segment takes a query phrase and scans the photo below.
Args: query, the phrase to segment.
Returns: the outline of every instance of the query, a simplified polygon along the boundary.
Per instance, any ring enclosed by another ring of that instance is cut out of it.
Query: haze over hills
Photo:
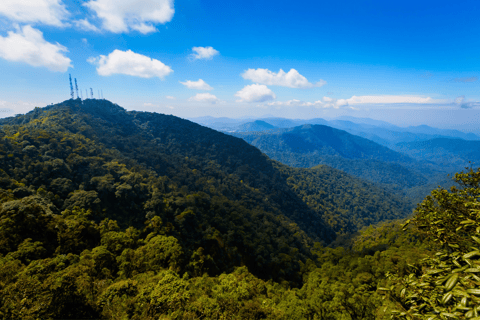
[[[353,175],[372,182],[387,184],[402,189],[426,184],[428,179],[423,175],[413,169],[422,165],[410,157],[387,148],[367,139],[350,134],[345,131],[322,125],[305,125],[287,129],[270,130],[265,132],[235,133],[229,133],[240,138],[257,147],[271,158],[294,167],[307,168],[316,166],[320,164],[325,164]],[[433,172],[432,168],[427,168],[428,172]]]
[[[415,158],[427,160],[447,166],[462,167],[469,166],[470,161],[478,165],[480,162],[480,141],[467,141],[462,139],[442,138],[437,138],[429,140],[423,141],[405,142],[396,144],[395,149],[396,150]]]
[[[460,138],[466,140],[480,140],[480,137],[473,133],[466,133],[458,130],[440,129],[424,125],[419,126],[399,127],[386,122],[367,118],[359,118],[344,116],[336,119],[326,120],[321,118],[307,119],[266,118],[252,119],[240,119],[218,118],[218,122],[216,118],[211,117],[193,118],[191,120],[198,123],[212,128],[216,130],[233,132],[237,131],[244,132],[239,126],[257,120],[265,122],[279,128],[290,128],[306,124],[317,124],[326,125],[338,129],[344,130],[352,134],[366,138],[388,147],[393,148],[397,143],[427,140],[431,139],[445,137]]]

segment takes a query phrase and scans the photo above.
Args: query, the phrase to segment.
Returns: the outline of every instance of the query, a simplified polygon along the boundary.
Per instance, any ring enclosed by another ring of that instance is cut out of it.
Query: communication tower
[[[77,81],[75,77],[74,81],[75,83],[75,87],[77,99],[79,98],[79,97],[78,90],[79,92],[78,88]]]
[[[72,82],[71,74],[69,74],[70,88],[71,99],[74,99],[74,94]]]
[[[90,88],[91,95],[91,99],[93,99],[93,90],[94,89]]]

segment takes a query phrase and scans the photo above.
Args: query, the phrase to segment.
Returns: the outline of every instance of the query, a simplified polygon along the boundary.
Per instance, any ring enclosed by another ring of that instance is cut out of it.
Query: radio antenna
[[[75,77],[74,81],[75,83],[75,87],[77,99],[79,98],[79,97],[78,90],[79,92],[78,88],[77,81]]]
[[[70,92],[71,98],[73,101],[74,97],[74,94],[72,82],[71,74],[69,74],[70,88]]]
[[[93,99],[93,90],[94,89],[90,88],[91,95],[91,99]]]

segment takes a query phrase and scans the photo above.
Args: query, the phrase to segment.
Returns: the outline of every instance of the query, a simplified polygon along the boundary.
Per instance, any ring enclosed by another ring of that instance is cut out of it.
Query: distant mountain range
[[[310,169],[296,169],[270,159],[257,148],[240,139],[174,116],[144,112],[128,111],[108,101],[90,99],[84,100],[76,99],[43,108],[38,108],[24,115],[0,119],[0,216],[21,217],[15,213],[30,207],[33,214],[25,214],[20,222],[9,225],[10,218],[0,219],[0,229],[11,233],[0,235],[0,256],[16,249],[26,238],[45,243],[45,248],[54,252],[57,245],[49,228],[56,225],[49,221],[63,212],[88,216],[88,221],[117,225],[124,230],[130,227],[141,229],[153,221],[149,228],[176,241],[182,249],[182,268],[195,272],[198,259],[202,259],[212,275],[232,271],[235,266],[246,265],[252,273],[266,278],[300,280],[298,272],[307,259],[315,259],[309,249],[317,241],[329,244],[340,234],[353,234],[363,227],[385,220],[405,217],[412,212],[413,204],[408,200],[373,184],[327,166]],[[382,158],[398,161],[414,161],[407,157],[364,139],[324,126],[309,126],[285,132],[285,142],[293,151],[312,150],[320,146],[333,155],[339,154],[361,159]],[[84,249],[81,243],[71,242],[78,254]],[[325,144],[318,136],[331,137]],[[295,139],[304,141],[300,150]],[[3,226],[16,225],[13,230]],[[3,210],[3,201],[9,209]],[[153,231],[145,230],[145,236]]]
[[[467,141],[462,139],[442,138],[435,138],[435,139],[423,141],[405,142],[396,144],[395,149],[398,151],[418,159],[422,159],[438,163],[447,166],[455,165],[458,166],[469,166],[470,161],[474,163],[478,166],[480,163],[480,141]]]
[[[305,125],[287,129],[279,129],[260,132],[231,132],[230,134],[241,138],[259,149],[271,158],[291,166],[301,168],[307,168],[316,166],[320,164],[324,164],[343,171],[355,176],[372,182],[386,184],[402,189],[421,185],[427,183],[427,178],[411,168],[418,168],[422,165],[412,158],[369,140],[325,125]]]
[[[267,130],[266,124],[272,125],[275,128],[291,128],[306,124],[317,124],[326,125],[338,129],[344,130],[352,134],[360,136],[376,142],[382,145],[392,148],[398,143],[405,142],[420,141],[438,138],[458,138],[466,140],[480,140],[479,136],[473,133],[466,133],[458,130],[442,129],[435,128],[425,125],[405,127],[399,127],[386,122],[367,118],[358,118],[345,116],[332,120],[326,120],[321,118],[307,119],[264,118],[256,119],[250,118],[240,119],[204,117],[189,119],[192,121],[220,131],[236,132],[261,131]],[[260,130],[256,130],[255,121],[261,121],[263,126]]]

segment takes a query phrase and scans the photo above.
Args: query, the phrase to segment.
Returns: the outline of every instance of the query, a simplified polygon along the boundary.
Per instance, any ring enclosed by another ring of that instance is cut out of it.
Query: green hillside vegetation
[[[277,163],[277,168],[287,177],[287,183],[301,198],[305,203],[318,212],[324,212],[326,221],[334,230],[338,234],[353,234],[361,228],[391,219],[400,219],[411,213],[414,208],[409,201],[392,194],[369,182],[351,176],[343,172],[324,165],[320,165],[309,169],[293,168]]]
[[[309,169],[294,169],[271,160],[244,141],[172,116],[128,111],[107,101],[77,99],[0,121],[0,319],[322,319],[374,319],[391,317],[390,311],[408,307],[408,303],[379,288],[401,286],[412,265],[438,247],[431,238],[422,239],[421,224],[413,223],[404,233],[401,218],[412,212],[407,203],[372,185],[326,166]],[[478,180],[479,173],[469,174]]]
[[[276,127],[264,121],[258,120],[255,121],[246,123],[239,125],[236,129],[236,131],[242,132],[257,131],[264,131],[269,130],[277,128]]]
[[[323,164],[343,171],[360,178],[376,183],[385,184],[394,189],[405,189],[425,184],[428,180],[425,176],[412,169],[420,166],[415,160],[371,141],[324,125],[305,125],[289,129],[277,130],[265,132],[231,133],[233,135],[241,138],[259,149],[271,158],[293,167],[308,168]],[[433,173],[430,168],[422,168],[428,175]]]
[[[412,157],[437,163],[440,165],[447,167],[456,168],[468,166],[470,161],[476,164],[480,163],[480,141],[469,141],[461,139],[449,138],[437,138],[424,141],[420,141],[399,143],[395,145],[395,150],[405,153]]]

